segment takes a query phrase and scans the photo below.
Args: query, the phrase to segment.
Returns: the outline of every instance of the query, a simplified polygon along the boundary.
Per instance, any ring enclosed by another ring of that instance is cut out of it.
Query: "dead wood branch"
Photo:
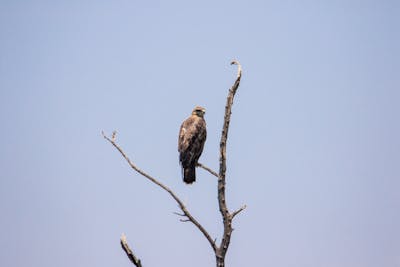
[[[123,233],[120,239],[120,243],[123,250],[124,250],[128,257],[131,261],[136,267],[142,267],[141,260],[136,257],[130,248],[127,242],[126,237]]]
[[[217,267],[224,267],[225,257],[230,243],[231,235],[233,230],[232,225],[232,221],[233,217],[239,213],[242,209],[237,212],[230,214],[226,204],[225,187],[226,181],[225,177],[226,171],[226,148],[231,115],[232,111],[233,100],[236,92],[240,84],[242,72],[241,66],[239,62],[234,60],[230,63],[238,66],[238,70],[237,77],[234,84],[230,89],[228,93],[225,109],[224,121],[221,135],[220,146],[220,165],[218,179],[218,199],[219,209],[223,219],[224,229],[222,239],[220,244],[217,250],[216,255]]]
[[[238,214],[242,211],[248,206],[245,205],[243,206],[239,209],[233,212],[231,216],[232,218],[232,219]]]
[[[173,199],[177,202],[184,215],[188,218],[188,221],[192,222],[203,234],[209,242],[212,248],[215,252],[217,248],[215,243],[209,234],[205,229],[191,214],[183,203],[171,189],[137,167],[127,156],[120,146],[116,142],[116,135],[113,131],[113,139],[106,136],[104,132],[102,132],[104,138],[112,144],[120,153],[125,159],[130,166],[130,167],[143,176],[169,193]]]
[[[199,162],[197,166],[207,171],[214,176],[218,178],[217,188],[219,209],[223,220],[223,234],[219,247],[216,243],[216,239],[213,240],[205,229],[191,214],[183,203],[172,190],[154,178],[137,167],[127,156],[121,148],[116,142],[116,131],[112,133],[111,138],[106,136],[103,131],[102,133],[104,138],[114,146],[126,160],[130,167],[143,176],[169,193],[170,195],[178,204],[183,213],[173,212],[177,215],[183,217],[179,220],[182,222],[191,222],[201,231],[210,244],[216,256],[216,267],[225,267],[225,257],[230,243],[232,231],[233,233],[232,222],[233,218],[245,209],[246,205],[231,213],[227,208],[225,192],[226,180],[226,151],[227,141],[233,102],[237,90],[240,84],[242,69],[240,63],[234,60],[230,63],[238,66],[237,76],[235,82],[228,93],[225,109],[224,119],[220,142],[219,173],[217,173]],[[121,238],[121,245],[131,261],[137,267],[142,267],[140,261],[133,253],[126,241],[124,234]]]
[[[217,173],[211,169],[204,165],[200,163],[197,163],[197,166],[201,168],[202,168],[207,171],[211,174],[218,178],[219,177],[218,174],[219,173]]]

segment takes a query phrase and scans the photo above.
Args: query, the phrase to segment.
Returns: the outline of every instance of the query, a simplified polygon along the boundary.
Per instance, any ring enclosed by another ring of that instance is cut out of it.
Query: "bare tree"
[[[219,210],[221,214],[223,223],[223,234],[220,244],[216,244],[216,239],[213,239],[203,226],[198,222],[179,198],[171,189],[160,182],[155,178],[138,168],[127,156],[120,146],[116,142],[116,132],[114,131],[111,137],[106,136],[103,131],[103,137],[115,147],[125,159],[131,168],[170,194],[173,199],[177,202],[182,213],[174,213],[183,218],[179,219],[183,222],[189,222],[193,223],[208,241],[215,254],[217,267],[225,267],[225,257],[228,250],[233,229],[232,226],[232,222],[234,217],[246,208],[245,205],[231,213],[227,208],[225,192],[226,178],[226,149],[231,113],[234,97],[240,83],[242,71],[240,63],[237,61],[233,61],[230,63],[238,66],[237,76],[235,82],[228,93],[225,109],[224,121],[221,136],[220,143],[219,172],[217,173],[199,162],[197,166],[202,168],[207,171],[218,179],[217,188]],[[123,249],[133,264],[137,267],[142,267],[141,261],[134,254],[127,243],[125,235],[122,235],[120,242]]]

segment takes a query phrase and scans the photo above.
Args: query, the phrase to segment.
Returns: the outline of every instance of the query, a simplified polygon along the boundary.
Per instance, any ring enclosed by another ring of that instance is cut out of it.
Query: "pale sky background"
[[[169,195],[132,171],[113,147],[102,138],[101,131],[118,131],[118,141],[135,163],[173,189],[212,236],[221,239],[222,227],[216,196],[216,179],[201,169],[197,171],[197,182],[190,187],[182,183],[178,162],[177,137],[180,124],[197,104],[207,108],[208,137],[201,162],[217,171],[219,142],[226,95],[236,76],[236,67],[228,64],[234,57],[243,64],[243,78],[234,104],[228,145],[227,202],[231,211],[246,203],[249,207],[235,219],[231,245],[227,255],[227,266],[322,267],[400,267],[400,1],[208,1],[149,1],[125,0],[103,1],[4,1],[0,2],[0,146],[0,266],[60,267],[117,266],[132,266],[119,244],[120,233],[126,233],[130,244],[146,267],[161,266],[214,266],[214,255],[207,241],[191,223],[180,223],[174,212],[180,210]]]

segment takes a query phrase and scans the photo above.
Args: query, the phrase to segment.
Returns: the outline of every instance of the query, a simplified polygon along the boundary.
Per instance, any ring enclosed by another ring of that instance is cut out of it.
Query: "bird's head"
[[[204,117],[205,112],[205,108],[198,106],[197,106],[193,109],[192,114],[193,115],[200,117]]]

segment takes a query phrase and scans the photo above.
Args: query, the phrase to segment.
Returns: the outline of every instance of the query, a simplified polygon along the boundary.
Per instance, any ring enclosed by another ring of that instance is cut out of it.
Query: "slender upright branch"
[[[224,230],[221,242],[216,254],[217,267],[224,267],[224,262],[225,256],[229,246],[230,242],[231,235],[233,230],[232,226],[232,222],[233,214],[235,215],[241,211],[230,214],[230,213],[227,207],[225,193],[225,188],[226,180],[225,182],[226,166],[226,149],[230,120],[233,101],[236,92],[239,86],[242,72],[240,63],[237,61],[233,61],[230,63],[238,66],[238,70],[237,77],[234,84],[230,89],[227,98],[225,109],[224,121],[222,131],[220,143],[220,163],[218,179],[218,197],[219,209],[223,219]]]
[[[172,197],[178,204],[180,208],[189,221],[193,223],[203,234],[206,237],[215,253],[217,248],[215,242],[208,233],[205,229],[191,214],[183,203],[172,190],[154,178],[137,167],[127,156],[120,146],[116,142],[116,134],[114,131],[111,138],[107,137],[103,131],[102,133],[103,137],[113,145],[120,153],[125,159],[130,166],[130,167],[143,176],[169,193]]]
[[[122,248],[126,253],[128,257],[131,261],[136,267],[142,267],[141,260],[136,257],[133,252],[130,248],[127,242],[126,237],[123,233],[120,239],[120,243]]]

